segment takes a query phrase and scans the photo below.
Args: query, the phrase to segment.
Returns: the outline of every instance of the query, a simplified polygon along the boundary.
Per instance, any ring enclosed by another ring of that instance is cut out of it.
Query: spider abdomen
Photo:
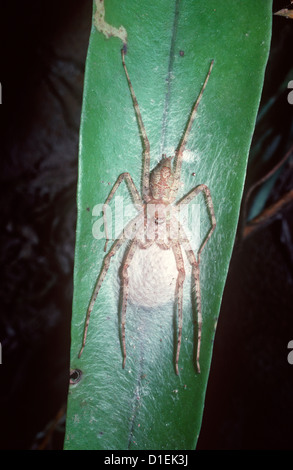
[[[138,306],[150,308],[165,304],[169,302],[174,302],[176,283],[178,272],[173,252],[171,249],[163,250],[155,243],[146,249],[142,249],[138,248],[135,253],[128,269],[129,279],[129,302]]]

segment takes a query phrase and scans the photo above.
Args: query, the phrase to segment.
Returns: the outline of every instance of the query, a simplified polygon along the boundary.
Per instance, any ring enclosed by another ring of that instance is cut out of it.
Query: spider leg
[[[212,70],[214,62],[214,60],[212,60],[207,74],[199,95],[194,105],[188,121],[186,126],[185,131],[181,140],[175,154],[174,175],[176,180],[180,180],[181,169],[182,163],[182,156],[191,130],[192,124],[193,124],[198,107],[205,89]]]
[[[178,335],[176,357],[175,364],[176,374],[179,375],[178,366],[179,357],[181,344],[182,332],[182,311],[183,289],[183,285],[185,277],[184,261],[183,260],[182,251],[179,242],[173,241],[172,246],[178,272],[175,295],[176,296],[178,312]]]
[[[127,69],[125,62],[125,51],[123,47],[121,51],[122,57],[122,62],[130,90],[133,102],[134,107],[138,122],[140,132],[143,144],[143,164],[142,181],[143,185],[142,190],[143,199],[147,202],[150,200],[149,189],[149,181],[150,159],[150,146],[149,142],[142,119],[139,107],[137,100]]]
[[[128,269],[138,245],[137,239],[135,237],[131,243],[126,254],[125,258],[123,262],[122,275],[122,293],[123,291],[122,300],[121,325],[122,337],[123,361],[123,366],[122,364],[123,369],[125,368],[126,356],[125,328],[126,320],[126,315],[127,305],[129,290],[129,280]]]
[[[85,346],[90,317],[92,311],[100,289],[109,268],[111,259],[116,253],[126,240],[131,228],[133,228],[137,220],[140,216],[140,214],[131,221],[129,223],[126,227],[121,235],[113,244],[110,250],[104,259],[103,265],[99,275],[91,298],[87,312],[84,329],[83,339],[82,346],[79,353],[78,357],[80,358]]]
[[[107,207],[114,195],[120,185],[124,179],[127,183],[127,186],[133,199],[135,206],[143,207],[143,203],[139,193],[136,187],[130,174],[126,172],[120,175],[111,190],[103,206],[103,214],[105,233],[106,240],[104,250],[105,252],[107,249],[107,245],[109,240],[108,225],[107,221],[106,212]]]
[[[202,312],[201,301],[200,278],[200,267],[199,263],[196,259],[196,257],[188,239],[186,238],[184,239],[185,251],[188,259],[192,267],[192,275],[194,282],[196,303],[197,313],[197,345],[196,360],[197,370],[200,374],[200,365],[199,361],[200,353],[201,342],[202,324]]]
[[[177,203],[176,205],[179,209],[181,205],[185,204],[189,204],[193,198],[197,196],[200,192],[204,193],[208,208],[211,220],[211,227],[205,238],[202,243],[198,251],[198,258],[197,262],[200,263],[200,257],[201,253],[207,242],[210,238],[212,234],[216,227],[216,221],[214,209],[211,194],[209,189],[206,185],[202,184],[192,190]],[[185,236],[186,240],[188,238]]]

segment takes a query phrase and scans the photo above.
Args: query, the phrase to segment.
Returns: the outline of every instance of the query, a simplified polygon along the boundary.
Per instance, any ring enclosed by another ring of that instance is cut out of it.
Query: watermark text
[[[291,350],[288,355],[287,358],[289,364],[292,365],[293,365],[293,340],[289,341],[288,345],[288,349],[292,349]]]
[[[96,239],[118,240],[122,235],[125,240],[129,240],[135,238],[141,242],[145,243],[157,240],[166,241],[180,241],[189,240],[189,234],[192,233],[193,240],[197,243],[200,241],[200,204],[183,204],[175,206],[158,203],[155,204],[149,203],[141,207],[136,207],[137,212],[132,204],[124,206],[123,197],[115,197],[112,207],[106,204],[98,204],[93,207],[92,214],[96,219],[93,224],[92,229],[92,235]]]
[[[293,105],[293,81],[292,79],[291,81],[289,81],[287,88],[290,89],[292,89],[292,91],[289,92],[287,99],[289,104],[292,105]]]

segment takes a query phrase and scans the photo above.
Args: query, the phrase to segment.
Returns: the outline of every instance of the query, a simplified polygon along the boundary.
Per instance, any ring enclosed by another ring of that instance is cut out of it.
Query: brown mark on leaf
[[[94,17],[94,24],[98,31],[105,35],[106,39],[114,36],[119,38],[122,40],[123,44],[127,44],[127,33],[126,29],[122,26],[117,28],[111,25],[105,21],[105,11],[104,0],[95,0],[96,7],[96,11]]]

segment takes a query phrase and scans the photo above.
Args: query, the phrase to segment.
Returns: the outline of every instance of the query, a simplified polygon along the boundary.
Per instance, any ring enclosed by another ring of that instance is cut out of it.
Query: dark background
[[[0,341],[2,345],[2,363],[0,367],[0,449],[62,449],[63,444],[69,367],[70,330],[76,213],[76,193],[79,127],[82,98],[84,68],[90,29],[92,5],[91,0],[53,0],[46,2],[28,0],[24,2],[1,1],[0,45],[1,49],[0,80],[2,84],[0,184],[1,192],[1,222]],[[253,204],[257,188],[248,201],[245,196],[218,325],[201,434],[197,449],[293,449],[293,409],[292,405],[293,367],[287,360],[289,340],[293,340],[293,309],[292,305],[293,279],[293,225],[292,200],[285,197],[293,187],[292,158],[286,161],[278,172],[275,183],[266,193],[266,207],[272,210],[248,237],[245,213]],[[245,190],[245,195],[253,184],[273,169],[284,157],[293,143],[293,105],[288,105],[288,82],[293,79],[292,47],[293,41],[293,21],[275,16],[271,52],[267,70],[259,117],[252,146]],[[285,6],[284,2],[274,1],[274,12]]]

